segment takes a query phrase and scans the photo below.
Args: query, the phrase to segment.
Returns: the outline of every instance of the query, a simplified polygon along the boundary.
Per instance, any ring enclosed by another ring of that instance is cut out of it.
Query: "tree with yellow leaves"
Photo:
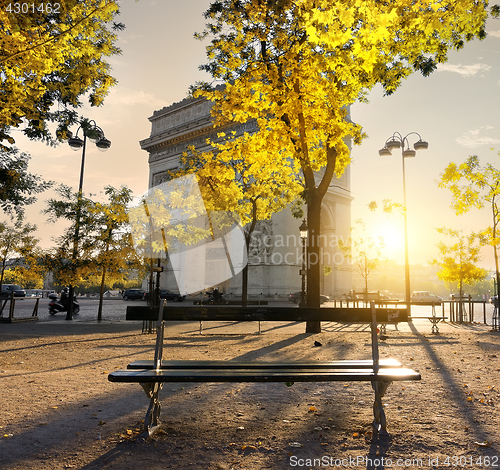
[[[487,164],[482,168],[478,156],[470,156],[467,161],[458,165],[453,162],[449,164],[441,175],[439,187],[448,189],[452,192],[453,201],[451,206],[457,215],[465,214],[472,208],[480,209],[487,208],[491,215],[491,225],[481,231],[479,235],[482,243],[493,247],[497,286],[499,286],[500,278],[500,266],[499,262],[500,240],[500,171],[491,164]]]
[[[1,32],[0,37],[0,145],[15,144],[11,134],[12,128],[22,127],[25,135],[32,139],[40,139],[52,144],[57,142],[46,125],[51,122],[58,122],[57,137],[65,137],[68,127],[77,120],[76,109],[82,105],[81,98],[87,94],[91,105],[96,106],[101,104],[109,89],[117,82],[110,74],[110,67],[105,58],[121,52],[115,45],[117,31],[123,29],[123,25],[114,21],[119,12],[118,2],[113,0],[61,0],[56,3],[32,2],[28,3],[10,2],[1,2],[0,17]]]
[[[437,245],[441,258],[432,260],[432,264],[440,266],[441,270],[437,274],[440,279],[456,284],[459,289],[459,303],[458,318],[460,323],[464,321],[463,308],[463,285],[467,284],[471,285],[478,281],[484,280],[488,273],[486,269],[478,267],[477,264],[480,260],[480,247],[477,234],[464,235],[461,230],[457,230],[442,228],[438,228],[437,232],[448,237],[453,240],[450,246],[440,241]]]
[[[281,144],[279,138],[266,140],[257,134],[246,133],[233,144],[235,131],[230,135],[219,133],[220,141],[212,143],[216,150],[211,152],[197,153],[194,148],[190,148],[191,156],[184,155],[183,166],[186,172],[196,172],[205,205],[208,211],[230,211],[239,216],[243,229],[248,257],[251,239],[258,221],[270,219],[272,214],[279,212],[298,199],[303,189],[299,181],[297,163],[280,152]],[[247,306],[248,290],[248,275],[249,267],[247,263],[242,272],[242,305]],[[268,146],[262,147],[264,141]]]
[[[45,271],[39,262],[41,257],[38,245],[38,240],[34,235],[37,229],[36,225],[25,223],[21,220],[17,220],[12,224],[5,222],[0,222],[0,290],[4,280],[4,275],[9,279],[17,278],[23,280],[23,286],[30,282],[34,282],[37,287],[42,287],[38,284],[43,282]]]
[[[256,120],[263,147],[277,138],[281,144],[280,152],[299,163],[301,169],[309,230],[308,249],[313,259],[320,259],[319,246],[321,204],[333,177],[341,175],[350,161],[348,139],[359,145],[364,137],[361,126],[350,119],[349,106],[358,101],[365,101],[367,92],[380,83],[387,94],[393,93],[405,78],[415,71],[428,75],[441,63],[446,61],[448,49],[460,49],[469,39],[485,37],[484,25],[489,13],[487,0],[394,0],[383,2],[374,0],[215,0],[205,14],[209,24],[199,38],[212,37],[207,49],[209,62],[200,67],[226,86],[215,88],[210,83],[198,83],[193,89],[194,96],[204,96],[215,103],[212,109],[215,126]],[[307,280],[308,306],[320,307],[320,263],[309,268]],[[319,322],[308,322],[307,330],[314,333],[320,330]],[[500,8],[496,6],[490,9],[492,16],[498,16]]]

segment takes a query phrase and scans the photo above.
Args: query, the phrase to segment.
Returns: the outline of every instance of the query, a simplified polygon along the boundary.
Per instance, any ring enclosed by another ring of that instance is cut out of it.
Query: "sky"
[[[383,256],[404,264],[403,220],[400,216],[368,211],[367,204],[374,200],[380,203],[385,199],[403,203],[402,152],[394,151],[392,157],[380,157],[378,151],[395,131],[404,136],[415,131],[429,144],[429,149],[418,151],[415,158],[405,160],[410,264],[425,264],[438,255],[435,244],[442,239],[435,230],[444,226],[469,232],[478,230],[491,224],[490,211],[476,211],[457,217],[450,208],[451,196],[448,190],[438,188],[437,183],[440,174],[450,162],[462,163],[471,155],[478,155],[482,164],[490,162],[500,169],[500,20],[491,20],[487,26],[488,37],[483,41],[470,42],[459,52],[450,52],[448,61],[427,78],[413,73],[392,96],[383,96],[381,88],[375,88],[369,95],[369,104],[354,104],[350,110],[353,120],[361,124],[368,137],[360,146],[353,146],[351,163],[352,221],[362,219],[371,235],[384,237],[386,245]],[[99,194],[107,184],[116,187],[127,185],[137,197],[148,189],[148,153],[140,149],[139,141],[149,137],[151,129],[148,119],[155,111],[185,98],[190,84],[210,78],[197,67],[206,62],[205,49],[207,43],[194,39],[194,32],[202,32],[205,22],[202,14],[210,4],[210,0],[138,0],[123,0],[120,19],[127,27],[119,36],[118,44],[123,54],[108,59],[119,84],[110,91],[103,106],[96,108],[85,107],[81,109],[82,115],[97,122],[113,145],[104,154],[91,144],[87,146],[85,168],[84,193]],[[14,132],[18,148],[31,154],[30,171],[48,179],[78,188],[82,151],[74,152],[66,143],[54,148],[25,139],[19,132]],[[64,226],[63,222],[49,223],[41,212],[45,206],[45,201],[55,193],[49,191],[40,195],[39,202],[28,209],[27,219],[38,226],[38,235],[44,248],[54,245],[51,238],[60,234]],[[490,250],[483,250],[483,267],[493,269],[492,255]],[[411,145],[417,140],[410,136]]]

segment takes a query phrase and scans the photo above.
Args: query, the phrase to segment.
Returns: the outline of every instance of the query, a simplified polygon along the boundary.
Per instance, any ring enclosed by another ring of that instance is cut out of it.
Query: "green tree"
[[[142,262],[133,248],[129,226],[127,205],[132,201],[131,190],[125,187],[117,189],[107,185],[104,192],[108,199],[107,203],[96,202],[77,193],[73,193],[70,187],[62,186],[58,188],[59,199],[48,200],[48,206],[44,211],[52,222],[63,219],[69,220],[70,225],[56,241],[56,247],[46,253],[46,263],[54,273],[54,278],[58,284],[79,287],[99,286],[100,296],[97,320],[102,320],[102,304],[105,285],[112,287],[126,283],[135,270],[142,270]],[[76,224],[77,212],[79,217],[78,242],[75,245]]]
[[[117,81],[110,75],[110,67],[105,58],[121,52],[115,45],[117,31],[123,29],[123,25],[114,21],[119,12],[117,0],[61,0],[56,3],[35,3],[3,2],[0,11],[0,23],[2,27],[0,38],[0,74],[2,78],[0,88],[0,147],[15,143],[11,130],[22,126],[24,134],[31,139],[40,139],[52,144],[56,142],[47,125],[50,121],[58,123],[56,134],[59,138],[66,135],[68,126],[76,122],[77,115],[76,111],[82,104],[81,98],[87,96],[91,105],[96,106],[101,104],[109,89]],[[22,11],[27,6],[29,11]]]
[[[59,285],[82,286],[88,285],[88,278],[94,269],[93,251],[94,241],[92,235],[96,231],[98,224],[96,217],[91,211],[94,202],[78,193],[74,193],[70,187],[61,184],[56,190],[59,198],[52,198],[47,201],[47,208],[43,211],[48,217],[48,221],[54,223],[61,220],[66,220],[69,224],[61,235],[55,239],[55,247],[45,252],[45,263],[53,273],[55,282]],[[78,230],[76,224],[77,217],[79,221]],[[75,238],[78,231],[77,244]]]
[[[348,139],[359,145],[365,136],[360,125],[353,123],[349,115],[349,106],[358,101],[366,101],[366,93],[377,84],[381,84],[387,94],[393,93],[405,78],[416,70],[428,76],[440,62],[446,62],[448,49],[463,47],[464,43],[476,37],[483,38],[488,5],[486,0],[422,0],[417,2],[361,0],[215,0],[204,15],[210,22],[199,38],[213,36],[206,52],[210,62],[200,67],[225,86],[215,88],[210,83],[198,83],[193,96],[204,96],[215,103],[212,109],[215,127],[256,119],[258,129],[257,134],[262,140],[261,149],[280,141],[280,153],[296,161],[301,169],[309,230],[308,249],[312,257],[319,260],[320,221],[322,201],[334,176],[340,176],[350,161]],[[320,263],[309,268],[307,282],[308,306],[320,306]],[[320,322],[308,322],[307,332],[320,332]],[[498,16],[499,8],[493,7],[492,14]],[[232,141],[238,145],[238,137]]]
[[[487,207],[491,215],[491,225],[480,232],[480,239],[482,243],[493,247],[497,285],[499,286],[500,279],[499,258],[500,236],[500,171],[494,168],[490,163],[481,168],[478,156],[470,156],[467,161],[459,165],[451,162],[441,175],[439,187],[450,189],[453,198],[451,206],[457,215],[466,214],[471,208],[482,209]]]
[[[23,216],[25,206],[36,202],[36,195],[46,190],[52,186],[53,182],[43,180],[40,176],[32,174],[28,172],[28,163],[30,159],[30,155],[24,152],[20,153],[18,149],[14,148],[7,150],[0,148],[0,206],[4,211],[12,216],[15,214],[19,217]]]
[[[132,202],[132,190],[123,186],[119,189],[107,185],[105,189],[105,194],[108,198],[108,202],[104,203],[96,202],[91,206],[89,211],[96,217],[97,223],[96,231],[92,238],[94,239],[93,248],[95,269],[92,274],[95,277],[99,277],[100,293],[98,312],[98,321],[102,321],[102,306],[104,290],[106,285],[112,287],[126,283],[133,271],[141,268],[142,262],[134,250],[130,232],[127,206]]]
[[[480,247],[477,234],[464,235],[461,230],[456,230],[440,228],[436,230],[445,236],[452,238],[453,242],[448,245],[442,242],[438,242],[437,246],[441,256],[440,260],[433,259],[431,263],[442,267],[437,276],[444,281],[454,283],[458,286],[460,298],[459,305],[459,323],[463,322],[463,307],[462,300],[464,284],[473,284],[478,281],[482,281],[487,277],[488,271],[476,265],[480,260]]]

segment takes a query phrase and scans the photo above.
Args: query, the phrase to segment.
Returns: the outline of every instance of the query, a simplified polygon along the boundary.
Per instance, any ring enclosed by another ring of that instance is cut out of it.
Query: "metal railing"
[[[17,301],[12,292],[11,296],[3,300],[1,304],[0,311],[0,322],[6,323],[10,323],[24,321],[34,321],[38,320],[38,314],[39,298],[36,298],[33,310],[31,316],[26,317],[14,317],[16,301]],[[9,304],[8,310],[8,314],[6,317],[4,314],[7,304]],[[31,299],[26,299],[22,298],[23,301],[28,301]]]
[[[473,323],[477,321],[487,324],[487,311],[486,307],[490,303],[485,300],[473,300],[469,297],[465,298],[449,300],[444,300],[438,303],[434,303],[435,308],[441,306],[442,312],[442,316],[448,315],[450,322],[461,323]],[[366,307],[370,304],[361,299],[351,300],[341,299],[332,300],[335,308],[353,308]],[[395,301],[375,300],[376,306],[386,307],[400,305],[406,305],[406,301]],[[431,302],[427,303],[411,302],[410,306],[433,306]],[[493,327],[496,321],[498,325],[498,306],[493,313]]]

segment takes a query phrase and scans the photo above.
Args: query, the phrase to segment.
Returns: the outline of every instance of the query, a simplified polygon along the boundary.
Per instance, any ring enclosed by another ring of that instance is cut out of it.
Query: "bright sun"
[[[402,226],[400,227],[395,223],[384,221],[384,223],[379,224],[374,231],[374,237],[381,237],[385,246],[382,250],[382,256],[389,259],[393,259],[397,260],[402,254],[404,251],[404,231]]]

